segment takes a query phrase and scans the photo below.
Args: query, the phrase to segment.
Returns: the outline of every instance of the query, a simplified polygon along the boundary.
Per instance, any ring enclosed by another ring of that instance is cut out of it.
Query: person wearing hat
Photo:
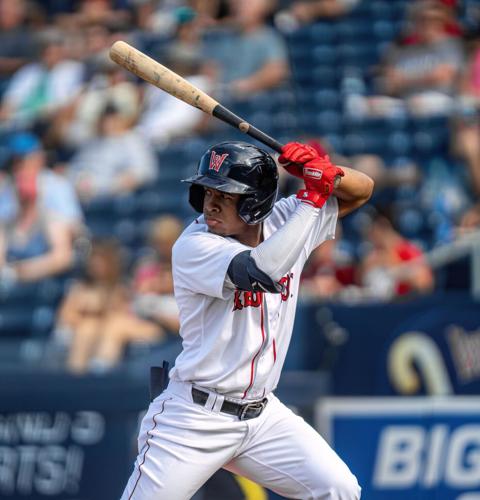
[[[74,261],[74,239],[80,234],[82,227],[82,216],[80,207],[73,189],[61,175],[46,169],[45,153],[38,138],[26,131],[11,136],[8,145],[10,156],[8,167],[10,181],[8,187],[4,188],[11,201],[10,210],[4,210],[4,217],[0,221],[0,281],[9,283],[35,281],[62,273],[70,268]]]

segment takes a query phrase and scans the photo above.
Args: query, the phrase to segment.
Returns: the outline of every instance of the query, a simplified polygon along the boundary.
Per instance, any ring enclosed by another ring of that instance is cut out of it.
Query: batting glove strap
[[[300,189],[297,193],[296,197],[305,203],[318,208],[322,208],[326,202],[328,198],[321,194],[315,191],[311,191],[304,189]]]
[[[327,155],[323,157],[313,160],[304,165],[303,170],[303,177],[305,182],[305,186],[308,191],[314,191],[318,192],[324,196],[329,197],[337,186],[340,178],[344,176],[344,171],[339,167],[333,165]]]

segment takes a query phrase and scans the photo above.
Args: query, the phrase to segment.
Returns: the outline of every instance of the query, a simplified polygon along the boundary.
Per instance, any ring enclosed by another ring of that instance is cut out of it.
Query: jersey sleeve
[[[336,197],[331,196],[320,210],[320,215],[309,237],[306,242],[306,249],[308,255],[325,240],[335,239],[335,232],[338,216],[338,201]],[[294,195],[280,200],[276,203],[273,216],[274,222],[277,228],[285,223],[301,201]]]
[[[240,243],[232,241],[226,238],[208,233],[193,233],[181,237],[174,246],[172,255],[174,286],[184,288],[193,292],[217,298],[226,299],[232,292],[232,288],[226,284],[227,271],[230,263],[234,256],[248,248]]]

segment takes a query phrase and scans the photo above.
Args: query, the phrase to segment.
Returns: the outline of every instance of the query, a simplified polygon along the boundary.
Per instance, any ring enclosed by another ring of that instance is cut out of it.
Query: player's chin
[[[214,234],[222,236],[226,236],[227,234],[227,232],[221,228],[219,227],[210,227],[209,225],[208,230],[208,232],[210,232]]]

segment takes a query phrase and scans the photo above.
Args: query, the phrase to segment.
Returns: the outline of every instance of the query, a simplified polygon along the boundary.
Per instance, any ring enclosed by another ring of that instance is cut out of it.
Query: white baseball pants
[[[303,500],[359,500],[360,488],[356,479],[345,464],[320,435],[301,418],[296,415],[272,394],[268,396],[269,402],[260,417],[241,421],[235,416],[218,412],[224,398],[215,393],[211,393],[205,407],[193,402],[191,392],[192,384],[171,380],[168,388],[152,403],[142,422],[138,440],[139,451],[132,474],[120,500],[179,500],[190,499],[195,493],[218,469],[223,468],[245,477],[285,497]]]

